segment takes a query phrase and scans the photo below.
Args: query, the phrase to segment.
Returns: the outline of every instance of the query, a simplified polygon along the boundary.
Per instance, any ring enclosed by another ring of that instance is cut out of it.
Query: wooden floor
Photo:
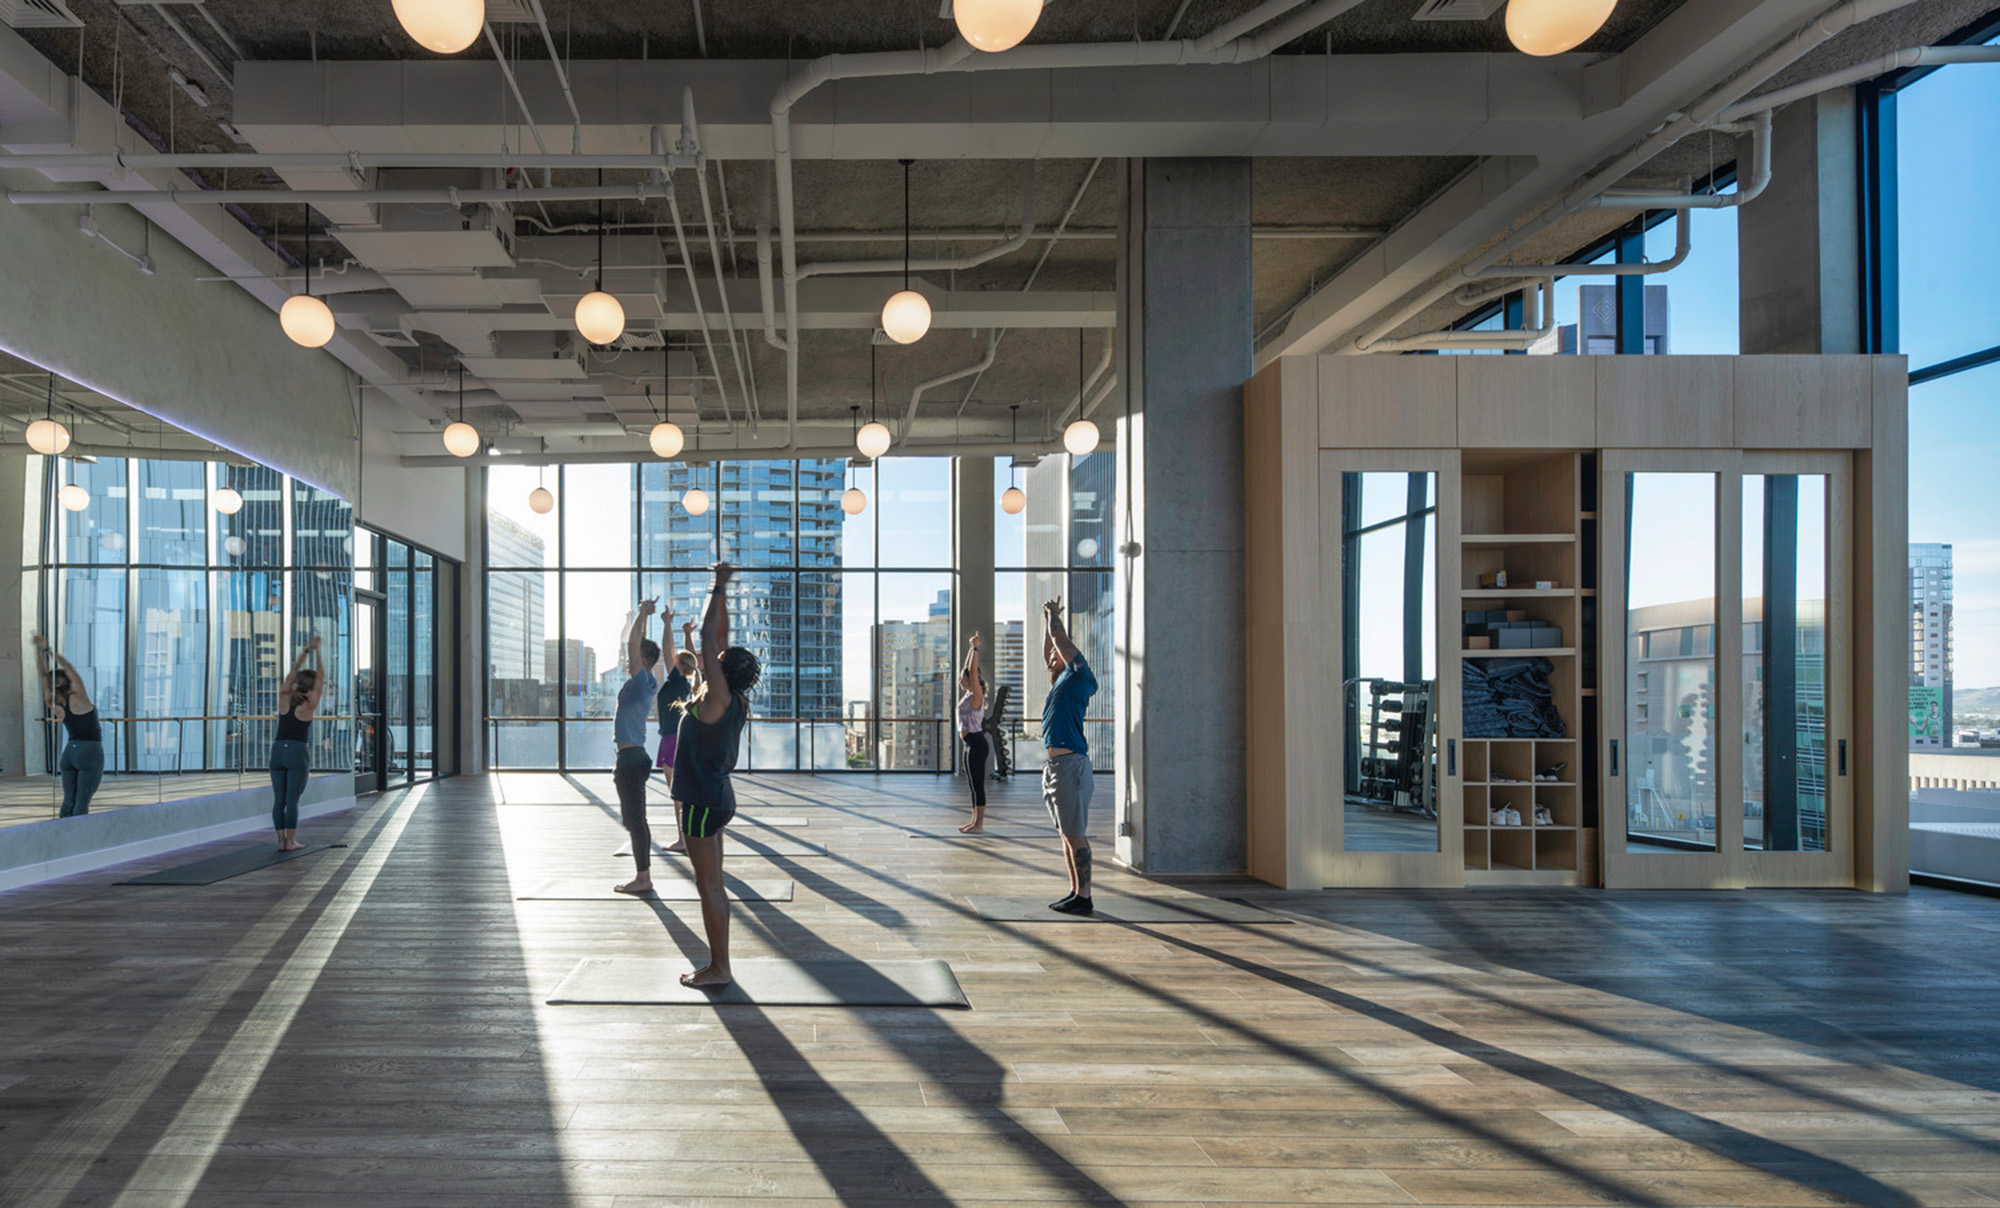
[[[933,777],[743,777],[744,816],[807,818],[782,833],[828,847],[827,856],[731,862],[738,876],[794,880],[794,901],[736,907],[737,955],[943,957],[953,964],[972,1010],[549,1006],[542,999],[582,957],[700,951],[693,904],[515,901],[515,887],[555,876],[622,877],[608,777],[473,777],[396,793],[310,826],[305,837],[352,844],[205,888],[111,888],[112,880],[220,851],[220,844],[0,897],[0,1205],[429,1205],[1431,1204],[2000,1205],[2000,900],[1946,894],[1501,892],[1284,894],[1240,883],[1152,885],[1108,871],[1100,891],[1229,894],[1287,912],[1294,925],[1014,925],[979,922],[965,895],[1058,896],[1057,854],[1047,836],[919,840],[902,829],[956,819],[962,785]],[[996,792],[995,819],[1040,822],[1029,777]]]

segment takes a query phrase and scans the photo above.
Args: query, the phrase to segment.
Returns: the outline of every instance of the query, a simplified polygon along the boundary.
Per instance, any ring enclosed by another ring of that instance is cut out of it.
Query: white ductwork
[[[1555,308],[1552,278],[1543,278],[1523,291],[1523,329],[1491,331],[1471,331],[1455,329],[1424,333],[1408,337],[1378,340],[1369,348],[1370,352],[1399,352],[1442,349],[1468,350],[1491,349],[1524,349],[1548,337],[1555,329]]]
[[[924,394],[935,388],[982,373],[991,366],[997,353],[998,343],[998,330],[989,333],[986,351],[980,360],[969,366],[920,382],[914,386],[902,428],[905,439],[913,431],[920,403]]]
[[[1055,420],[1055,426],[1059,428],[1066,424],[1072,415],[1082,409],[1087,419],[1089,409],[1084,402],[1111,366],[1114,358],[1117,340],[1106,340],[1106,347],[1098,363],[1081,386],[1076,396]],[[1096,405],[1094,399],[1090,406]]]
[[[306,204],[310,205],[367,204],[431,205],[514,204],[533,201],[647,200],[660,194],[655,185],[645,182],[633,185],[550,188],[532,190],[499,188],[438,188],[323,190],[230,190],[193,188],[146,191],[107,190],[91,191],[9,191],[6,199],[20,205],[159,204]]]
[[[1651,276],[1669,272],[1683,264],[1691,251],[1691,208],[1678,208],[1676,212],[1676,245],[1674,253],[1667,260],[1645,263],[1567,263],[1543,265],[1509,265],[1491,266],[1481,271],[1480,277],[1505,280],[1505,284],[1483,287],[1469,285],[1454,296],[1454,302],[1466,306],[1477,306],[1520,288],[1517,282],[1522,279],[1563,276]]]

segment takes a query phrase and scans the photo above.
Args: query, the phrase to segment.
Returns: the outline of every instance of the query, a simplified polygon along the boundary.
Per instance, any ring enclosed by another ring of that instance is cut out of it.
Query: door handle
[[[1457,776],[1456,751],[1456,739],[1448,739],[1446,744],[1447,762],[1447,776]],[[1843,769],[1844,767],[1844,743],[1843,745]]]
[[[1845,778],[1848,774],[1848,744],[1846,739],[1840,739],[1837,744],[1838,760],[1838,776]]]
[[[1613,739],[1609,741],[1609,777],[1619,777],[1619,762],[1618,758],[1619,744],[1618,740]]]

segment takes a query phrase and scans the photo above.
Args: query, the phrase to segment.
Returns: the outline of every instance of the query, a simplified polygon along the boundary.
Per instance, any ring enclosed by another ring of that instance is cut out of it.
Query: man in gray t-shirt
[[[622,820],[630,836],[637,875],[630,882],[614,887],[619,892],[637,895],[651,892],[650,865],[652,838],[646,815],[646,794],[653,763],[646,749],[647,723],[659,685],[655,670],[660,658],[661,645],[643,636],[646,619],[656,610],[657,600],[642,600],[636,613],[628,618],[622,637],[629,677],[618,693],[614,724],[616,751],[614,778]],[[663,637],[671,634],[671,609],[664,613]]]

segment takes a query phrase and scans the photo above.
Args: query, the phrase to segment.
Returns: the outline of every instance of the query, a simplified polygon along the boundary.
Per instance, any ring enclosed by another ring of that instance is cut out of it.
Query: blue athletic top
[[[644,745],[646,738],[646,725],[647,717],[653,706],[658,686],[651,672],[643,670],[631,676],[618,693],[614,727],[614,741],[621,745]]]
[[[1083,731],[1085,708],[1098,686],[1086,659],[1079,653],[1055,679],[1044,701],[1042,717],[1043,744],[1048,748],[1064,748],[1080,753],[1089,751]]]

